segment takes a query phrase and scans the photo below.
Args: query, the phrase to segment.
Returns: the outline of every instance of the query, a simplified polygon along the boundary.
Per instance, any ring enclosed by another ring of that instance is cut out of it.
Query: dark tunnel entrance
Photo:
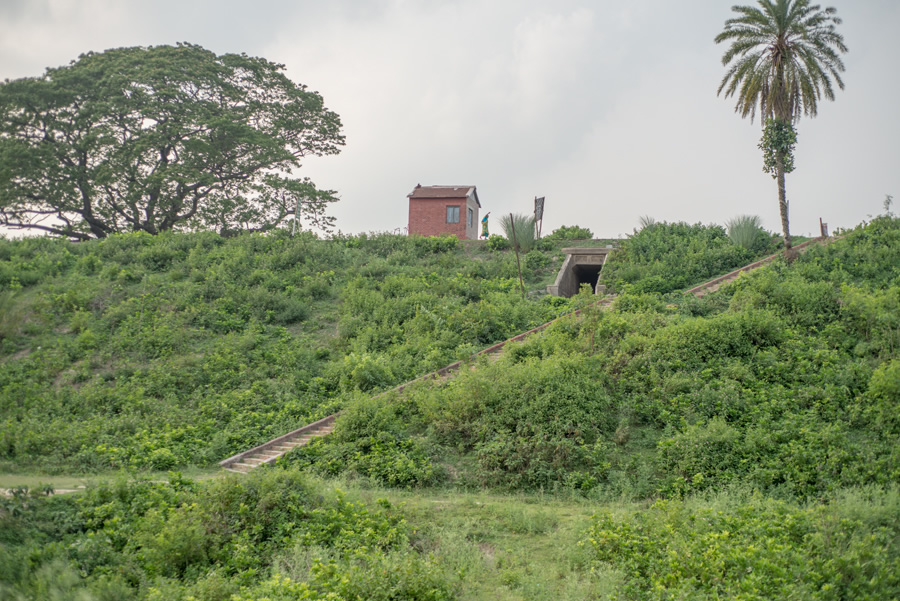
[[[574,274],[577,279],[577,290],[584,284],[589,285],[592,291],[595,291],[595,287],[597,283],[600,272],[602,268],[602,265],[576,265],[573,270]]]

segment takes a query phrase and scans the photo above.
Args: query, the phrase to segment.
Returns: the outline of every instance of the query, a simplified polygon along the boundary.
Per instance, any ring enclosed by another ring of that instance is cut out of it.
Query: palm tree
[[[752,120],[758,107],[765,130],[760,146],[766,156],[766,169],[777,181],[786,256],[791,257],[791,243],[784,175],[793,170],[792,148],[797,138],[792,125],[803,115],[814,117],[817,113],[817,104],[821,97],[834,100],[834,83],[842,90],[845,86],[839,74],[845,70],[839,54],[847,52],[842,36],[835,29],[841,22],[832,6],[823,10],[819,5],[810,5],[809,0],[758,0],[759,7],[735,6],[731,9],[739,15],[726,21],[724,31],[715,38],[715,43],[730,42],[721,62],[728,68],[717,93],[725,92],[725,97],[735,96],[737,100],[735,111]]]

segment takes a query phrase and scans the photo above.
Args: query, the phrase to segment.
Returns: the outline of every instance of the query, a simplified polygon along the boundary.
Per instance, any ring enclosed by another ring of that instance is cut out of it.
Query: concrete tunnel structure
[[[547,292],[554,296],[569,297],[577,294],[582,284],[590,285],[595,294],[604,294],[605,286],[597,284],[603,266],[611,248],[565,248],[561,250],[567,255],[554,284],[547,287]]]

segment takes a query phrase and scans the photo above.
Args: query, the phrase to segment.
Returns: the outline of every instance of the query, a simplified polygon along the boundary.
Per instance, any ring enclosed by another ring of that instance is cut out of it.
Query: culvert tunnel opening
[[[548,292],[554,296],[571,297],[577,294],[583,284],[588,284],[596,295],[605,293],[605,287],[597,285],[599,277],[610,247],[605,248],[588,247],[590,248],[568,248],[562,249],[567,256],[561,268],[553,285],[547,287]]]
[[[602,267],[599,265],[576,265],[573,270],[573,272],[577,280],[577,285],[576,290],[580,289],[582,285],[587,284],[594,292]]]

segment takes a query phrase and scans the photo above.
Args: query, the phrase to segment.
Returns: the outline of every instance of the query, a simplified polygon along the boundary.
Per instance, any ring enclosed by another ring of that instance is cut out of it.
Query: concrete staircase
[[[340,414],[336,413],[258,446],[221,461],[219,465],[231,472],[246,473],[261,465],[272,463],[292,449],[306,444],[315,437],[325,436],[332,432],[335,420]],[[734,280],[742,273],[750,271],[774,260],[781,255],[775,254],[685,291],[685,294],[693,294],[699,298],[716,291],[723,285]],[[540,332],[560,319],[580,314],[581,309],[541,325],[507,340],[491,346],[473,355],[472,359],[482,355],[495,356],[508,344],[522,340],[534,333]],[[400,392],[412,384],[423,381],[437,379],[445,379],[465,365],[461,360],[445,367],[398,386],[377,396],[391,392]],[[607,309],[615,299],[614,295],[602,297],[595,305]],[[823,241],[822,237],[808,241],[794,247],[795,250],[802,251],[811,244]]]
[[[326,435],[333,431],[335,419],[341,414],[337,413],[313,423],[219,462],[219,465],[229,471],[241,473],[248,473],[258,466],[272,463],[295,447],[305,445],[313,438]],[[558,320],[580,314],[581,310],[576,311],[540,325],[507,340],[500,342],[472,355],[470,359],[474,359],[480,356],[496,357],[507,344],[520,341],[533,334],[542,331]],[[463,367],[468,362],[458,361],[443,368],[397,386],[376,396],[395,392],[399,393],[409,386],[419,382],[445,379]],[[598,300],[594,305],[607,309],[615,299],[616,295],[609,295]]]
[[[312,439],[330,434],[334,428],[334,421],[339,414],[334,414],[325,418],[269,441],[257,447],[243,452],[222,461],[218,464],[230,472],[246,473],[261,465],[273,463],[280,457],[297,447],[305,445]]]

